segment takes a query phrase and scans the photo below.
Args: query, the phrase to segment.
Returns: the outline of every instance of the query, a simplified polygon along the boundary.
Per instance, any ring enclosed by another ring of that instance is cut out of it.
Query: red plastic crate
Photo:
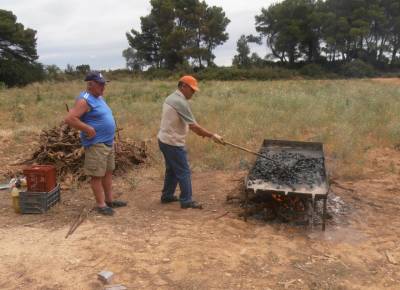
[[[52,165],[33,165],[23,170],[23,174],[25,175],[27,182],[28,191],[33,192],[49,192],[53,190],[57,185],[56,178],[56,168]]]

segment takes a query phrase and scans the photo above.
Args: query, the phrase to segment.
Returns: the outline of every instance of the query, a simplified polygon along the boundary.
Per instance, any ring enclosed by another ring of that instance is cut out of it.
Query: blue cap
[[[101,73],[97,71],[90,71],[86,76],[84,80],[87,81],[94,81],[99,83],[104,84],[107,82]]]

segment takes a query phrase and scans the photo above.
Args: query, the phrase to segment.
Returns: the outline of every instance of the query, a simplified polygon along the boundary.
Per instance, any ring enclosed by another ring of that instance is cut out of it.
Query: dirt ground
[[[151,166],[133,170],[123,177],[116,177],[115,182],[116,193],[122,193],[120,198],[128,201],[130,206],[118,210],[114,217],[104,217],[92,213],[82,225],[67,239],[65,237],[73,221],[79,214],[83,206],[93,207],[92,194],[87,186],[62,190],[62,202],[43,215],[19,215],[13,212],[8,191],[0,191],[0,289],[104,289],[103,284],[97,280],[97,273],[103,270],[113,271],[114,275],[112,283],[125,285],[129,289],[399,289],[400,281],[400,190],[399,186],[400,152],[395,149],[370,150],[363,177],[353,180],[336,179],[330,190],[345,205],[340,213],[331,209],[326,231],[322,232],[320,226],[312,228],[251,219],[246,223],[237,215],[242,211],[237,203],[226,203],[226,195],[238,193],[246,172],[193,172],[194,196],[206,205],[204,210],[181,210],[177,204],[160,205],[159,194],[162,183],[162,175]],[[0,153],[2,164],[11,164],[14,159],[26,154],[27,144],[8,142],[7,134],[2,134],[3,146]],[[0,176],[4,176],[11,167],[3,166],[0,170]]]

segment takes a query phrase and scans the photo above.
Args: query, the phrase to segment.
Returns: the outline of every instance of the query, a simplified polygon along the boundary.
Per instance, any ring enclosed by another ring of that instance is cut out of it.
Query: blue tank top
[[[104,143],[110,146],[113,144],[114,137],[115,133],[115,121],[111,110],[104,100],[102,96],[96,97],[87,92],[81,92],[77,99],[84,99],[87,103],[89,107],[89,111],[82,115],[80,118],[81,121],[91,126],[95,129],[96,133],[95,137],[91,139],[87,139],[86,134],[87,133],[81,132],[81,142],[84,147],[89,147],[92,145],[100,143]]]

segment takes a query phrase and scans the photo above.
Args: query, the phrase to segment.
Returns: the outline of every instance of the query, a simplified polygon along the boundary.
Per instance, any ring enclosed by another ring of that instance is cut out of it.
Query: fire
[[[272,196],[274,201],[286,208],[291,208],[296,211],[305,211],[305,206],[302,198],[301,198],[297,196],[287,196],[273,193]]]

